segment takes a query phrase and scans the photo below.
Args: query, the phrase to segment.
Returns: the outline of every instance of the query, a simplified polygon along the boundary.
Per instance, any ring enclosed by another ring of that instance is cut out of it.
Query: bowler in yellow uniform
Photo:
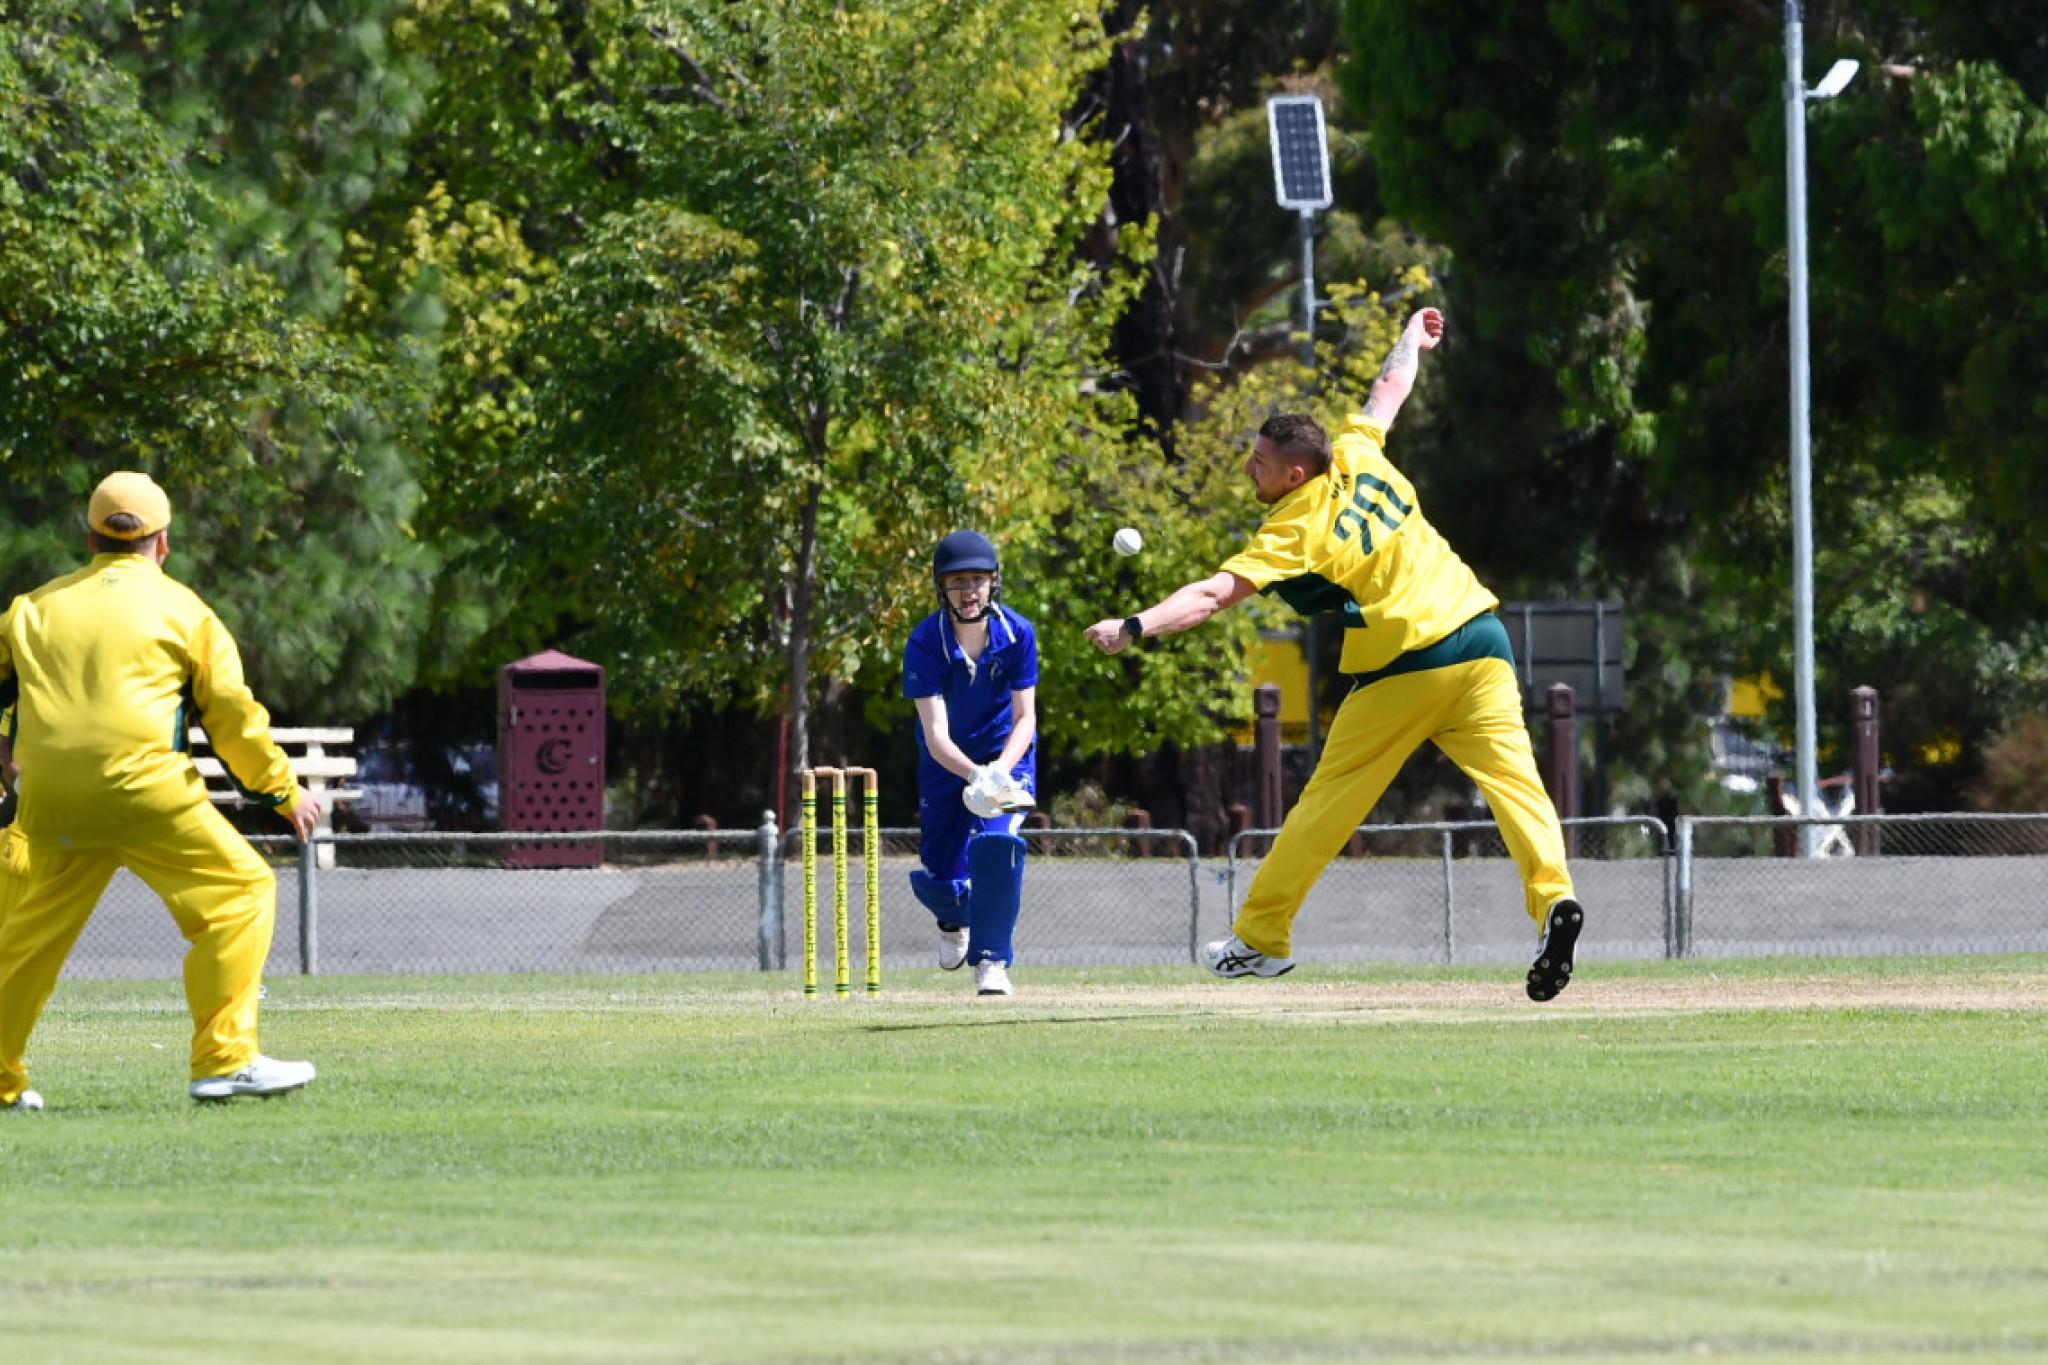
[[[1414,487],[1384,456],[1385,435],[1416,379],[1421,353],[1440,343],[1444,320],[1435,308],[1413,314],[1379,374],[1364,412],[1353,416],[1333,442],[1314,419],[1290,413],[1266,420],[1245,466],[1257,499],[1270,510],[1249,544],[1212,577],[1188,584],[1144,612],[1088,627],[1090,641],[1112,654],[1141,637],[1187,630],[1258,592],[1275,594],[1303,613],[1341,609],[1349,619],[1340,664],[1354,686],[1337,713],[1318,765],[1257,873],[1228,937],[1206,945],[1204,961],[1218,976],[1279,976],[1292,968],[1291,926],[1311,887],[1421,743],[1432,741],[1473,779],[1488,800],[1519,871],[1539,943],[1526,983],[1531,999],[1550,1000],[1569,984],[1584,913],[1575,896],[1555,807],[1541,783],[1523,716],[1509,639],[1493,610],[1499,603],[1422,514]]]
[[[183,981],[194,1024],[189,1093],[203,1100],[294,1090],[314,1079],[310,1063],[269,1060],[258,1051],[258,1001],[276,910],[275,879],[267,864],[215,808],[187,751],[187,726],[202,723],[217,754],[246,794],[281,811],[303,841],[313,836],[320,804],[298,786],[287,757],[269,737],[269,715],[247,688],[236,644],[212,610],[193,591],[166,576],[171,510],[164,491],[145,474],[121,471],[101,481],[88,507],[90,564],[14,599],[0,620],[0,710],[13,707],[7,744],[18,771],[16,820],[0,836],[0,1109],[41,1109],[24,1063],[28,1041],[69,954],[116,869],[125,866],[163,899],[189,944]]]

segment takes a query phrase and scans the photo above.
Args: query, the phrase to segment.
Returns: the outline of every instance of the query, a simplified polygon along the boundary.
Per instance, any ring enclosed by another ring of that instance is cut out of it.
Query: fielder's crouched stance
[[[1245,467],[1267,515],[1249,545],[1209,579],[1193,582],[1140,614],[1089,626],[1089,640],[1111,654],[1144,635],[1184,631],[1257,592],[1274,593],[1299,611],[1341,610],[1350,618],[1340,666],[1353,680],[1314,773],[1254,879],[1229,936],[1206,946],[1204,960],[1218,976],[1278,976],[1292,969],[1291,926],[1310,889],[1413,752],[1425,741],[1435,742],[1484,792],[1517,865],[1540,941],[1526,981],[1529,998],[1549,1001],[1569,983],[1584,912],[1575,898],[1559,821],[1534,763],[1506,631],[1492,611],[1499,603],[1422,515],[1413,485],[1384,456],[1385,433],[1413,386],[1421,351],[1436,347],[1444,322],[1435,308],[1414,313],[1383,366],[1363,413],[1352,418],[1333,444],[1321,425],[1303,415],[1277,415],[1263,423]]]
[[[270,737],[269,715],[247,688],[236,643],[198,595],[164,574],[171,511],[164,491],[145,475],[123,471],[101,482],[89,505],[91,563],[14,600],[0,620],[0,709],[14,705],[9,757],[20,768],[18,820],[0,836],[0,1110],[40,1110],[43,1099],[28,1086],[25,1048],[69,954],[116,869],[125,866],[163,899],[191,947],[184,960],[185,990],[194,1026],[188,1093],[201,1101],[291,1091],[315,1079],[310,1063],[274,1061],[257,1052],[261,972],[271,945],[276,881],[268,865],[214,807],[186,749],[186,727],[196,717],[243,790],[279,811],[304,841],[315,832],[321,806],[297,784],[288,759]]]
[[[1039,659],[1034,628],[1024,616],[1000,603],[1000,572],[996,549],[986,537],[967,529],[947,535],[934,552],[933,576],[941,608],[914,627],[904,654],[904,695],[914,702],[918,715],[920,862],[909,878],[918,900],[934,914],[940,936],[939,965],[949,970],[973,962],[977,993],[1009,996],[1026,845],[1015,835],[1024,811],[1035,804],[1035,695]]]

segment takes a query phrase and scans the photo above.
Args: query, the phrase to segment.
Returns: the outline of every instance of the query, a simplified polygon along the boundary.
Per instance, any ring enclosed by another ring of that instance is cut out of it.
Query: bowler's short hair
[[[1302,465],[1318,476],[1328,472],[1332,458],[1332,449],[1329,435],[1322,425],[1306,414],[1284,413],[1267,417],[1257,435],[1269,441],[1287,458]]]

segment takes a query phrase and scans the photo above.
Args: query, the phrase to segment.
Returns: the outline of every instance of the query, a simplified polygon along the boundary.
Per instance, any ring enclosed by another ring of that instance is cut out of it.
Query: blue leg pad
[[[914,869],[909,874],[911,888],[917,900],[933,913],[939,923],[958,927],[967,923],[966,888],[963,883],[952,881],[941,881],[922,869]]]
[[[971,837],[966,846],[971,885],[967,900],[971,937],[971,961],[992,959],[1015,965],[1013,937],[1021,906],[1021,881],[1028,848],[1024,839],[1011,834],[983,833]]]

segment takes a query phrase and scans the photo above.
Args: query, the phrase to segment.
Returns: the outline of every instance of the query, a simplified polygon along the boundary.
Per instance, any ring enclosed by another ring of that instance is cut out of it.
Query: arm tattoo
[[[1415,366],[1419,364],[1417,343],[1413,335],[1405,332],[1387,356],[1380,372],[1380,376],[1384,377],[1405,366]]]
[[[1413,335],[1405,331],[1390,352],[1383,363],[1378,379],[1382,381],[1404,368],[1419,368],[1419,355],[1417,343]],[[1373,393],[1369,394],[1364,407],[1364,415],[1376,419],[1386,418],[1390,415],[1383,412],[1376,381]]]

